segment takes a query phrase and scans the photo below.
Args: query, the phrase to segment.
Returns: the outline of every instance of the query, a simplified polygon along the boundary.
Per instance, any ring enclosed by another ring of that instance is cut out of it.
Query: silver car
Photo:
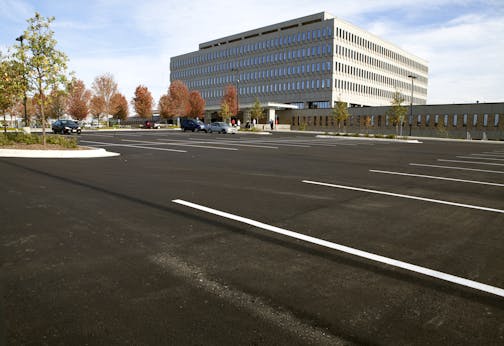
[[[211,133],[214,132],[226,134],[230,134],[229,133],[233,134],[237,133],[237,129],[223,122],[214,122],[209,125],[208,133],[209,132]]]

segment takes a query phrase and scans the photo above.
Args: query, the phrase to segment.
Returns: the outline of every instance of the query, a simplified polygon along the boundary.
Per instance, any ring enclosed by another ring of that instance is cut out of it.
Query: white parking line
[[[437,159],[437,161],[446,162],[466,163],[475,164],[485,165],[504,166],[504,164],[495,163],[481,162],[470,161],[458,160],[441,159]]]
[[[227,145],[231,145],[247,147],[252,147],[268,149],[278,149],[278,147],[270,146],[257,145],[247,144],[236,143],[232,141],[210,141],[194,138],[188,138],[195,141],[198,143],[207,144],[218,144],[222,143]],[[163,139],[158,139],[161,140]]]
[[[504,154],[487,153],[481,153],[479,154],[471,154],[469,155],[477,156],[481,156],[498,157],[504,157]]]
[[[476,181],[460,179],[444,177],[425,175],[418,174],[414,174],[399,172],[388,171],[376,170],[369,170],[370,172],[387,174],[405,176],[417,177],[424,178],[440,180],[468,183],[487,185],[497,186],[504,187],[504,184],[495,183],[491,182]]]
[[[409,163],[409,165],[416,166],[427,167],[438,168],[449,169],[460,170],[475,171],[480,172],[493,173],[504,174],[504,171],[498,171],[488,170],[469,168],[453,166],[432,165],[426,164],[425,164]]]
[[[457,158],[470,159],[484,160],[497,161],[504,161],[504,159],[500,158],[495,158],[483,157],[465,156],[456,156]]]
[[[240,149],[233,148],[217,147],[211,146],[207,146],[188,144],[177,142],[173,143],[172,140],[168,140],[158,139],[161,141],[171,141],[169,142],[163,143],[146,141],[134,140],[128,140],[124,139],[121,141],[129,142],[133,142],[145,144],[160,145],[160,144],[164,145],[183,146],[200,148],[221,150],[236,151]]]
[[[502,297],[504,297],[504,289],[442,272],[390,258],[324,240],[270,225],[247,218],[210,208],[204,206],[179,199],[171,201],[178,204],[225,218],[240,222],[248,225],[293,238],[360,257],[366,259],[411,271],[470,288],[489,293]]]
[[[281,146],[298,147],[306,148],[310,148],[312,146],[305,145],[291,144],[287,144],[283,142],[285,141],[279,140],[236,140],[240,143],[263,144],[262,143],[268,144],[272,144]],[[224,141],[226,139],[216,138],[216,140],[220,141]]]
[[[342,189],[364,192],[377,194],[410,199],[423,201],[447,205],[467,208],[480,210],[504,214],[504,210],[472,205],[434,199],[415,196],[388,192],[347,186],[327,183],[305,180],[301,182],[305,183],[324,186]]]
[[[100,137],[107,137],[111,138],[115,137],[114,135],[98,134],[86,132],[85,134],[87,138],[87,136]]]
[[[126,147],[153,150],[165,151],[176,152],[185,153],[188,151],[172,149],[165,148],[161,148],[142,146],[126,144],[118,144],[102,142],[88,141],[80,141],[84,143],[89,143],[106,146]]]

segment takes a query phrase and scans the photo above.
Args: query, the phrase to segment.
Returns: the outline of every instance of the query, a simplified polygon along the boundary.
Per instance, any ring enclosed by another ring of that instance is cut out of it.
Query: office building
[[[309,109],[332,108],[336,101],[342,100],[352,107],[389,105],[397,90],[409,105],[413,87],[413,104],[420,105],[427,103],[428,62],[358,27],[327,13],[323,12],[202,43],[197,51],[173,57],[170,63],[170,80],[183,80],[191,90],[200,90],[209,111],[218,110],[227,85],[231,84],[237,86],[240,110],[246,110],[258,99],[266,109]]]

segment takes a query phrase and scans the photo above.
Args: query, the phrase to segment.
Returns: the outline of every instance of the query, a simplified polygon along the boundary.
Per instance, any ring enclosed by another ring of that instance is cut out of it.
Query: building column
[[[275,110],[274,108],[270,108],[269,110],[268,108],[268,126],[271,120],[272,122],[273,120],[274,128],[276,128],[276,117]]]

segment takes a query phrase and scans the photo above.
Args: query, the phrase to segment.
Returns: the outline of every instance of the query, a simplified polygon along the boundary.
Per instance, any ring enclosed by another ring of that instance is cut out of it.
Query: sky
[[[139,84],[147,86],[156,101],[168,91],[170,74],[169,65],[171,57],[198,50],[199,43],[308,15],[325,11],[362,28],[429,62],[428,104],[487,102],[504,102],[504,0],[329,0],[252,0],[188,0],[184,1],[164,0],[0,0],[0,51],[5,52],[27,28],[26,20],[38,12],[43,16],[56,18],[52,25],[58,43],[57,48],[69,56],[69,69],[90,88],[95,77],[110,72],[117,82],[121,92],[130,100]]]

